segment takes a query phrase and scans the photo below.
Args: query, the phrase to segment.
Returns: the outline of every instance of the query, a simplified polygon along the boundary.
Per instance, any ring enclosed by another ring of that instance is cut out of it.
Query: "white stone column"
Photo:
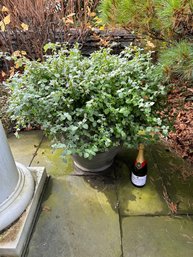
[[[6,200],[14,190],[16,187],[18,181],[19,175],[17,171],[17,168],[12,155],[3,129],[2,124],[0,124],[0,204]]]
[[[23,165],[15,162],[8,144],[7,139],[0,120],[0,231],[1,231],[13,223],[23,212],[26,208],[30,202],[32,198],[34,190],[34,181],[32,176],[29,170]]]

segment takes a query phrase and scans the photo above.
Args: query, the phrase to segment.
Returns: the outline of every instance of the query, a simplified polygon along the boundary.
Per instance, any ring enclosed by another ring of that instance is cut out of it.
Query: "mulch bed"
[[[189,160],[192,164],[193,162],[193,88],[191,88],[189,84],[185,84],[183,85],[176,85],[170,93],[169,96],[168,100],[172,107],[170,111],[170,117],[174,119],[174,131],[170,132],[169,136],[168,137],[167,142],[171,148],[172,147],[182,158]]]

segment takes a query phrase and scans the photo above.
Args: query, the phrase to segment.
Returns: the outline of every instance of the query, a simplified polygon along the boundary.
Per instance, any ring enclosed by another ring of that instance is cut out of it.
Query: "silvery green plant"
[[[167,87],[162,83],[163,77],[159,65],[152,64],[151,57],[151,53],[146,53],[141,49],[135,46],[131,46],[127,48],[118,55],[112,55],[110,48],[100,50],[93,53],[88,57],[83,56],[77,46],[69,50],[64,46],[58,49],[56,45],[45,45],[45,50],[51,47],[53,51],[51,55],[45,55],[43,62],[25,60],[25,68],[23,74],[17,73],[6,83],[12,90],[12,95],[10,101],[9,110],[12,119],[16,121],[17,126],[17,130],[29,124],[39,124],[42,128],[55,142],[55,147],[64,148],[67,154],[78,154],[86,158],[90,158],[98,152],[103,152],[112,147],[122,144],[127,147],[131,147],[141,142],[148,142],[156,138],[160,132],[162,134],[167,134],[167,122],[160,117],[160,108],[163,109],[163,105],[167,92]]]

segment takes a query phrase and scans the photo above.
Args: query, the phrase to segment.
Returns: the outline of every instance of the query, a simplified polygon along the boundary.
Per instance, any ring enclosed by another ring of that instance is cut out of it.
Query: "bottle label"
[[[144,186],[146,182],[147,176],[148,175],[142,176],[137,176],[132,173],[131,178],[133,184],[137,186]]]
[[[145,167],[147,165],[147,161],[143,161],[142,163],[135,161],[134,165],[137,169],[141,169]]]

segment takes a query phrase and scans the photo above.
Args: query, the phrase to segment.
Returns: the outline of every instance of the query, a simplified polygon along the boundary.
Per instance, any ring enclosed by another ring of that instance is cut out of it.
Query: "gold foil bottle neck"
[[[144,150],[144,144],[140,143],[138,147],[138,150]]]
[[[144,156],[144,145],[143,144],[139,144],[138,150],[138,154],[136,160],[137,163],[143,163],[145,161]]]

